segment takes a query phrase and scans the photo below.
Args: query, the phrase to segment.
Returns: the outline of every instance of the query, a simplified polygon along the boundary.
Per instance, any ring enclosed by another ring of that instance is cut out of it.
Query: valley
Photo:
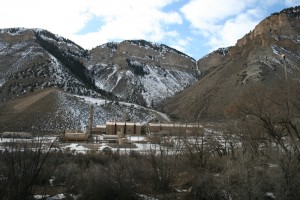
[[[127,40],[102,44],[88,51],[70,40],[42,29],[10,28],[0,30],[0,193],[4,200],[17,199],[44,199],[48,200],[65,199],[79,200],[110,199],[156,200],[161,199],[227,199],[285,199],[290,200],[299,199],[300,183],[299,159],[300,155],[300,86],[299,82],[300,62],[300,7],[296,6],[271,15],[262,21],[233,46],[215,50],[197,61],[186,54],[166,45],[140,40]]]

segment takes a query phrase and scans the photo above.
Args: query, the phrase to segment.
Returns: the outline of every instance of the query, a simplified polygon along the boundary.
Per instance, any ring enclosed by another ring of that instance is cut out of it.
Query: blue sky
[[[183,0],[10,0],[1,3],[0,12],[0,28],[22,27],[29,28],[42,28],[72,40],[87,50],[107,42],[119,42],[129,39],[144,39],[152,42],[165,44],[177,49],[191,56],[197,60],[214,50],[221,47],[226,47],[234,45],[238,39],[242,37],[251,30],[262,20],[274,12],[278,12],[285,8],[300,5],[300,0]]]

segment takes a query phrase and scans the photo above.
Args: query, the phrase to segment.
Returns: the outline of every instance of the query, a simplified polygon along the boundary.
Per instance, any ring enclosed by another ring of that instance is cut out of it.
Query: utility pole
[[[90,107],[90,115],[89,119],[90,117],[89,122],[89,136],[87,136],[91,139],[92,139],[92,135],[93,121],[94,107],[92,104]]]

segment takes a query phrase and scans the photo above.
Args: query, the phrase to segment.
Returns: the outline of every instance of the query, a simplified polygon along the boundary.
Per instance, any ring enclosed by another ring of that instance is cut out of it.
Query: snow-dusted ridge
[[[0,101],[7,102],[19,98],[23,99],[23,95],[34,96],[45,90],[55,88],[49,97],[49,108],[40,103],[41,109],[48,109],[45,113],[46,124],[40,124],[44,129],[50,132],[55,132],[65,129],[77,129],[84,130],[88,122],[89,114],[89,106],[95,100],[99,105],[95,105],[95,124],[102,124],[112,119],[122,120],[126,111],[132,121],[144,123],[152,121],[170,121],[169,116],[151,109],[156,107],[167,98],[171,97],[197,81],[196,73],[197,67],[196,61],[185,54],[165,45],[142,41],[124,41],[120,43],[111,42],[97,47],[89,51],[82,48],[71,41],[46,30],[39,29],[13,28],[11,29],[0,29],[0,63],[4,65],[0,70]],[[93,98],[103,98],[97,100]]]
[[[94,77],[95,83],[98,88],[111,92],[118,97],[127,101],[146,105],[148,107],[152,107],[158,105],[167,98],[172,96],[196,82],[197,80],[196,76],[189,70],[185,71],[183,66],[181,69],[175,67],[173,68],[166,69],[160,66],[143,63],[139,60],[131,59],[127,58],[128,67],[121,69],[121,66],[116,65],[110,66],[104,63],[100,63],[97,65],[89,66],[89,70],[95,74]]]
[[[192,59],[195,63],[197,61],[193,58],[184,53],[177,50],[173,48],[163,44],[151,42],[143,40],[125,40],[124,42],[130,43],[132,45],[136,45],[142,48],[149,49],[149,48],[155,50],[155,51],[159,51],[161,54],[165,54],[166,52],[170,52],[175,53],[186,58]]]
[[[152,109],[141,106],[136,104],[124,102],[117,102],[117,104],[125,107],[126,108],[134,109],[139,110],[144,110],[150,113],[149,115],[158,114],[164,121],[169,122],[172,120],[165,114]],[[95,98],[84,96],[80,96],[76,95],[77,98],[86,102],[90,105],[92,105],[97,108],[98,107],[99,107],[110,104],[116,104],[116,102],[104,99]],[[140,121],[143,123],[147,123],[147,121]]]

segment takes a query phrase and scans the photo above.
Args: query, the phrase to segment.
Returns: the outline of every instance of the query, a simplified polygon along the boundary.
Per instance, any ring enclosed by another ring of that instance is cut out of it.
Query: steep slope
[[[162,110],[174,117],[179,119],[196,120],[194,121],[224,119],[224,109],[242,92],[246,90],[251,84],[259,82],[270,88],[275,84],[285,79],[285,66],[288,79],[299,79],[298,75],[300,68],[300,6],[294,8],[286,9],[279,13],[275,13],[258,24],[255,29],[240,39],[234,47],[224,48],[218,50],[206,56],[198,61],[199,68],[202,73],[200,80],[196,84],[184,91],[165,103]],[[285,54],[285,60],[280,56]]]
[[[132,40],[130,41],[124,41],[120,43],[108,43],[98,47],[90,51],[90,58],[85,63],[93,77],[97,86],[102,89],[110,92],[122,99],[126,101],[136,103],[150,107],[154,107],[168,97],[170,97],[196,82],[199,74],[196,63],[194,59],[176,50],[164,45],[156,44],[142,40]]]
[[[97,102],[95,124],[100,124],[112,119],[122,120],[125,111],[132,120],[141,122],[156,121],[169,121],[167,116],[149,108],[154,106],[190,85],[195,83],[199,74],[195,60],[180,52],[164,45],[154,44],[143,40],[125,41],[119,44],[109,43],[98,47],[90,51],[85,50],[71,41],[45,30],[37,29],[12,28],[0,30],[0,131],[9,130],[34,130],[54,132],[66,129],[84,129],[87,123],[89,104]]]
[[[98,97],[105,97],[109,99],[115,99],[115,95],[122,100],[147,106],[153,107],[160,103],[168,97],[170,97],[196,82],[199,75],[196,61],[192,58],[183,53],[162,44],[156,44],[142,40],[125,41],[120,43],[108,43],[88,51],[83,49],[71,41],[45,30],[36,29],[14,28],[0,30],[0,85],[1,89],[0,96],[0,101],[6,101],[39,89],[54,87],[60,88],[67,92],[74,94]]]
[[[1,89],[0,96],[0,101],[6,101],[31,92],[38,89],[42,89],[52,87],[57,87],[74,94],[83,94],[101,97],[102,96],[110,96],[106,92],[99,90],[92,84],[92,80],[88,77],[86,68],[78,60],[86,55],[86,51],[77,45],[70,41],[44,30],[15,28],[13,29],[6,29],[0,30],[0,85]]]
[[[165,121],[169,121],[169,119],[166,115],[150,109],[134,104],[133,104],[83,96],[75,96],[56,88],[49,88],[40,91],[36,91],[14,100],[6,102],[0,103],[0,132],[5,131],[17,131],[42,132],[49,133],[62,131],[68,129],[73,129],[84,130],[88,124],[89,120],[89,109],[92,104],[94,107],[94,125],[99,124],[103,124],[110,120],[124,120],[124,115],[132,121],[143,122],[143,123],[155,120]]]

